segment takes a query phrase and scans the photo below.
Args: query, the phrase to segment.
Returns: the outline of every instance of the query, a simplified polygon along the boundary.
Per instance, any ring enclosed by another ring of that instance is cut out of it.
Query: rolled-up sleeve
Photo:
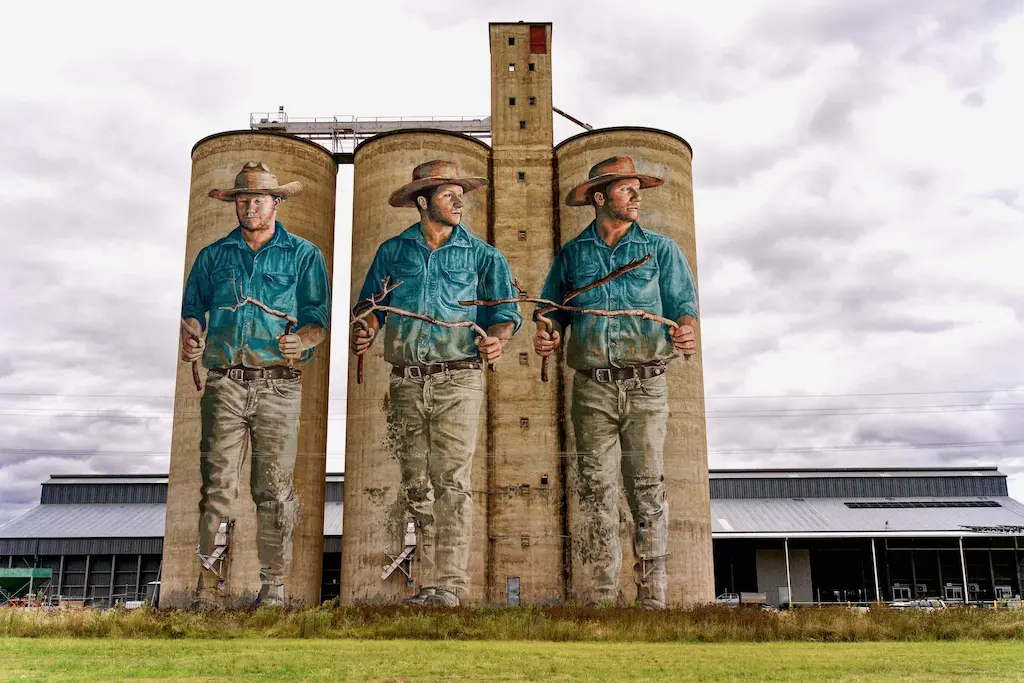
[[[698,317],[698,306],[695,280],[691,269],[681,248],[670,238],[661,238],[658,247],[659,279],[664,315],[670,319],[677,321],[684,316]]]
[[[331,298],[330,279],[328,275],[325,260],[320,249],[311,245],[308,254],[305,255],[303,267],[300,271],[296,289],[297,303],[297,330],[312,324],[329,331]]]
[[[551,267],[539,298],[561,303],[568,292],[566,265],[567,261],[565,247],[559,251]],[[563,330],[568,329],[572,318],[569,313],[560,310],[556,310],[544,315],[559,324]],[[536,322],[536,313],[545,306],[539,303],[535,309],[533,318]]]
[[[517,294],[512,286],[513,281],[510,266],[502,253],[493,249],[485,260],[485,266],[479,278],[478,294],[479,298],[494,299],[516,298]],[[478,323],[485,329],[492,325],[511,322],[514,324],[513,334],[521,328],[523,321],[523,317],[518,303],[504,303],[493,306],[478,306]]]
[[[361,303],[380,293],[382,285],[382,281],[390,276],[390,259],[388,255],[388,243],[383,243],[378,249],[365,278],[353,311],[357,313]],[[379,327],[383,327],[387,313],[375,310],[374,314],[377,319]],[[389,294],[378,303],[386,305],[390,302],[391,295]]]
[[[210,261],[208,248],[204,248],[199,252],[186,280],[182,300],[181,317],[186,320],[191,318],[199,321],[204,331],[207,325],[206,315],[210,308],[213,292],[212,282],[210,274]]]

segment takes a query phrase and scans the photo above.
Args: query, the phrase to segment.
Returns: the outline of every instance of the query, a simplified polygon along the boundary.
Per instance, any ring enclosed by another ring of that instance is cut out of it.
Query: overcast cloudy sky
[[[39,484],[49,473],[166,472],[192,145],[208,133],[248,127],[249,113],[285,107],[290,116],[486,115],[489,109],[487,21],[553,21],[554,104],[595,126],[642,125],[672,130],[692,142],[711,467],[998,465],[1011,476],[1011,494],[1024,498],[1024,277],[1018,263],[1024,251],[1024,98],[1024,9],[1018,0],[855,0],[771,3],[611,2],[448,2],[174,3],[155,14],[152,5],[18,3],[6,10],[0,81],[0,208],[3,224],[0,277],[0,524],[38,502]],[[328,468],[343,470],[346,336],[335,334]],[[351,215],[351,166],[340,172],[335,273],[346,273]],[[336,277],[336,320],[344,320],[349,278]],[[557,122],[559,140],[579,131],[567,122]]]

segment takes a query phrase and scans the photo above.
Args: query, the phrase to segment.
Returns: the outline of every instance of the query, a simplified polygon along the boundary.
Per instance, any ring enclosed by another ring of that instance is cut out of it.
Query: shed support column
[[[875,594],[875,602],[881,602],[878,570],[875,540],[872,536],[871,541],[872,562]]]
[[[134,599],[139,601],[141,590],[141,580],[142,558],[142,554],[140,553],[137,559],[137,564],[135,586],[135,594]]]
[[[790,562],[788,538],[785,538],[784,548],[785,550],[785,556],[787,579],[788,603],[787,607],[791,607],[792,603],[792,592],[791,577]]]
[[[63,575],[64,571],[65,555],[61,554],[60,559],[58,572],[57,589],[57,598],[58,606],[60,603],[60,597],[63,591]]]
[[[107,606],[108,608],[112,608],[114,604],[114,594],[116,571],[117,554],[113,554],[111,562],[110,584],[109,586]]]
[[[968,582],[967,576],[963,542],[963,537],[958,537],[959,545],[959,549],[963,583],[963,599],[965,604],[969,601]]]

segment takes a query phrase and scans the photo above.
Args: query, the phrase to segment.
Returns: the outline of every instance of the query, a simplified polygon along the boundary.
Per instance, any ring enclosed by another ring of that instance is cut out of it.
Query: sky
[[[1024,325],[1024,276],[1017,268],[1024,246],[1023,120],[1024,4],[1016,0],[836,0],[832,2],[533,2],[221,3],[177,2],[155,15],[151,5],[18,3],[5,11],[6,34],[0,52],[6,67],[0,82],[0,211],[4,244],[0,259],[0,525],[38,503],[40,484],[50,474],[167,472],[192,145],[210,133],[248,128],[250,113],[284,109],[293,117],[486,115],[490,109],[487,21],[553,22],[554,105],[593,126],[646,125],[681,134],[692,146],[710,467],[997,466],[1009,476],[1010,494],[1024,499]],[[338,325],[333,338],[327,470],[343,471],[346,331]],[[352,167],[339,170],[335,261],[334,320],[347,317]],[[580,131],[559,118],[555,142]]]

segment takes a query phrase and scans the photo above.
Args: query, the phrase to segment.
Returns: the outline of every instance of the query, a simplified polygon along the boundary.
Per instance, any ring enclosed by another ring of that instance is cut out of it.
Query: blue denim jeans
[[[261,565],[261,581],[266,584],[280,584],[289,571],[292,557],[292,536],[298,511],[294,494],[293,475],[297,452],[302,378],[238,380],[210,373],[201,402],[202,437],[200,447],[200,465],[202,476],[199,533],[199,552],[211,554],[219,522],[228,520],[231,503],[236,499],[247,445],[251,445],[250,489],[256,508],[258,558]]]
[[[444,372],[420,378],[391,377],[387,416],[389,432],[401,470],[402,500],[415,522],[421,575],[418,582],[422,586],[440,586],[461,594],[469,585],[468,567],[472,524],[473,504],[470,480],[473,456],[479,431],[484,393],[483,376],[481,370],[463,369]]]
[[[634,548],[638,557],[655,558],[644,588],[637,597],[664,606],[667,578],[664,562],[668,544],[668,505],[664,485],[663,460],[668,414],[666,374],[643,380],[636,379],[600,382],[576,372],[573,387],[571,414],[576,440],[581,520],[574,538],[574,560],[581,563],[583,582],[578,591],[583,602],[615,600],[622,559],[619,532],[619,474],[632,515]]]

